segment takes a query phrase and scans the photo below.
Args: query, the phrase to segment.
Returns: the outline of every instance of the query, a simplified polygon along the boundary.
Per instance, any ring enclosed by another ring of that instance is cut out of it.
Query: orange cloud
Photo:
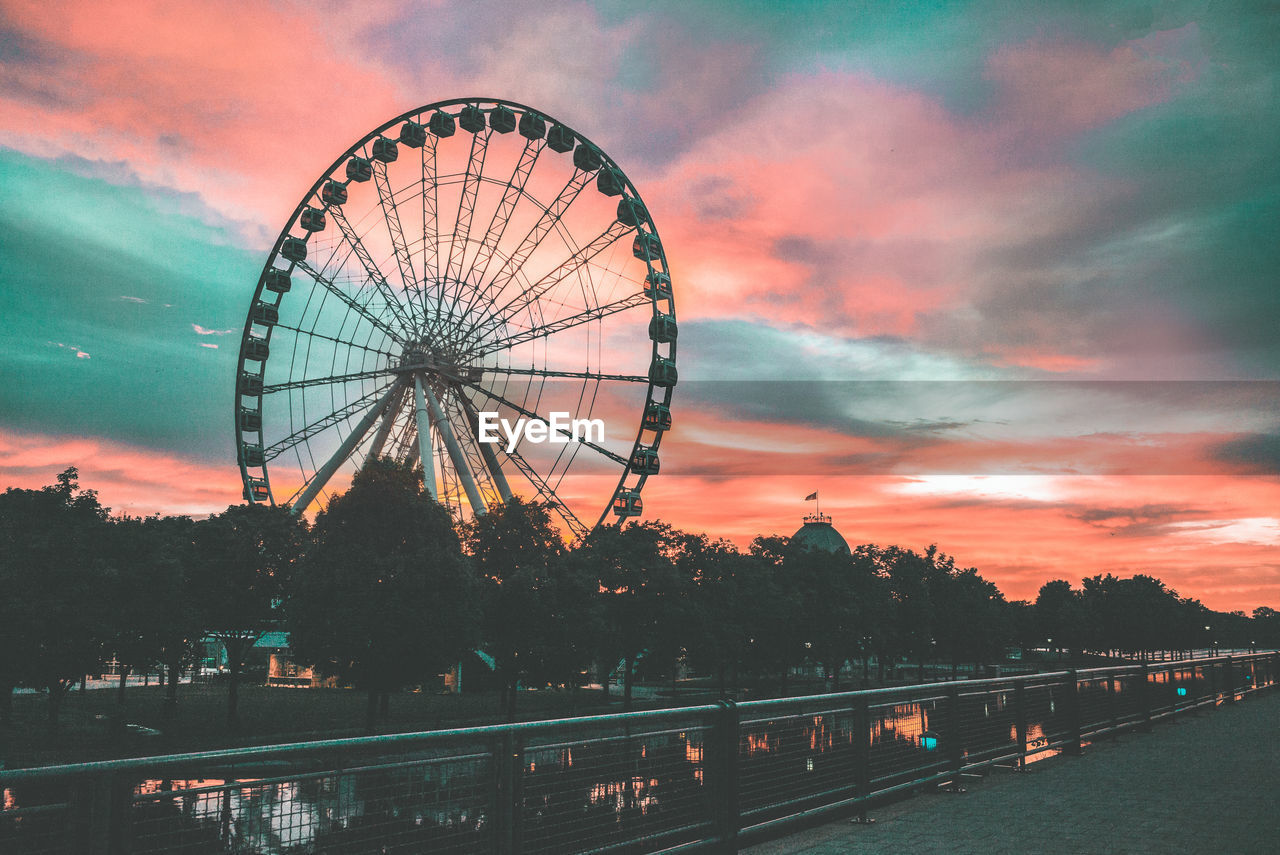
[[[70,466],[78,467],[81,487],[98,491],[101,502],[115,512],[143,516],[157,513],[201,516],[218,512],[241,501],[241,486],[235,465],[214,465],[186,459],[179,456],[100,439],[60,437],[0,430],[0,481],[4,486],[34,489],[54,483],[58,473]]]

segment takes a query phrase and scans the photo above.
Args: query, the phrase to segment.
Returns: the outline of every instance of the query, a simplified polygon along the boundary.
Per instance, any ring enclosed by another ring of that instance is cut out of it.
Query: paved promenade
[[[939,853],[1076,855],[1134,853],[1157,855],[1234,855],[1238,853],[1280,853],[1280,691],[1272,690],[1239,703],[1155,724],[1151,733],[1131,733],[1087,747],[1083,757],[1059,757],[1031,765],[1024,774],[995,769],[979,780],[966,779],[967,794],[924,794],[870,812],[876,822],[868,826],[837,822],[744,850],[751,855],[925,855]]]

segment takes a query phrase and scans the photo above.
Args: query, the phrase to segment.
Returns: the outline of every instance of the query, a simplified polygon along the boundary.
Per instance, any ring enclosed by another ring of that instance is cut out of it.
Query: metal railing
[[[1021,766],[1052,753],[1077,751],[1090,740],[1197,708],[1227,703],[1277,684],[1280,654],[1266,653],[920,685],[805,697],[275,746],[0,772],[0,852],[7,854],[141,855],[145,853],[446,853],[729,852],[825,818],[857,812],[903,791],[933,785],[990,764]]]

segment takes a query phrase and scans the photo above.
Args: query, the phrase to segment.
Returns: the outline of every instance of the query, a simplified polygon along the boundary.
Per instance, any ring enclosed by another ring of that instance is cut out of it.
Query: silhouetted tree
[[[516,498],[494,506],[465,527],[465,544],[481,580],[484,648],[493,656],[502,687],[500,706],[508,721],[514,720],[518,686],[522,680],[569,682],[578,678],[576,672],[589,658],[588,648],[594,601],[592,581],[564,560],[566,546],[551,520],[549,506]]]
[[[14,685],[27,685],[47,691],[49,727],[56,727],[62,700],[71,686],[100,662],[105,639],[110,635],[109,592],[111,569],[103,557],[108,531],[108,511],[99,504],[95,491],[79,489],[78,471],[72,466],[57,476],[57,484],[37,490],[9,488],[0,498],[0,632],[0,712],[7,721]]]
[[[229,675],[226,724],[233,731],[240,729],[238,702],[240,677],[254,644],[269,627],[277,623],[281,616],[279,609],[290,586],[295,565],[302,552],[307,534],[306,525],[285,507],[254,504],[229,507],[225,512],[196,523],[194,531],[192,569],[187,584],[208,634],[221,641],[226,650]]]
[[[199,611],[187,589],[187,566],[192,557],[191,543],[194,523],[187,517],[163,517],[136,518],[125,516],[114,520],[110,541],[111,561],[115,569],[111,593],[111,637],[109,644],[120,665],[119,701],[123,704],[128,673],[161,665],[168,670],[166,707],[176,704],[176,679],[181,666],[202,629]]]
[[[455,662],[476,641],[478,620],[474,579],[464,558],[448,511],[422,489],[420,472],[388,460],[366,460],[348,491],[335,497],[315,519],[312,544],[300,566],[287,608],[291,647],[297,660],[368,692],[366,728],[374,728],[379,698],[402,686],[423,683]]]
[[[624,688],[624,710],[631,707],[637,658],[674,632],[684,614],[690,587],[682,583],[674,559],[676,533],[667,525],[656,521],[629,525],[624,528],[602,526],[592,531],[577,552],[576,559],[584,561],[594,574],[602,597],[606,636],[602,649],[603,667],[608,668],[614,654],[622,659]]]
[[[1041,585],[1035,603],[1035,618],[1038,631],[1037,645],[1046,644],[1056,652],[1066,648],[1079,655],[1085,641],[1091,634],[1085,606],[1081,592],[1073,589],[1067,580],[1054,580]]]

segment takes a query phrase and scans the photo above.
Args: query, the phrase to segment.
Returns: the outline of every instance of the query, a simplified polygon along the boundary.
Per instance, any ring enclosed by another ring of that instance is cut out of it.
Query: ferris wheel
[[[247,501],[288,505],[296,514],[329,500],[371,456],[421,466],[426,488],[460,520],[518,495],[549,503],[575,538],[614,515],[619,521],[642,514],[641,488],[659,469],[658,447],[671,422],[677,331],[671,279],[658,231],[636,188],[612,159],[580,133],[539,111],[501,99],[458,99],[430,104],[386,122],[351,146],[311,185],[279,235],[257,282],[243,331],[235,390],[238,459]]]

